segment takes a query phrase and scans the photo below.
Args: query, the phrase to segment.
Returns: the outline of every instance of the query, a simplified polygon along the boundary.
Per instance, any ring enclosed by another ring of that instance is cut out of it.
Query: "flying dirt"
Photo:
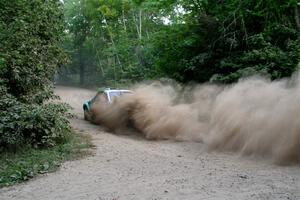
[[[205,143],[208,149],[230,150],[239,152],[246,155],[254,155],[270,158],[280,164],[300,162],[300,90],[299,75],[294,78],[272,82],[264,78],[254,77],[241,80],[235,84],[227,86],[206,84],[185,86],[172,82],[167,84],[156,81],[151,84],[140,84],[131,89],[135,92],[119,97],[111,104],[106,104],[100,99],[93,105],[91,110],[94,114],[94,123],[103,125],[115,133],[128,132],[133,128],[144,135],[148,139],[161,139],[190,140]]]
[[[282,167],[275,165],[270,165],[270,160],[256,156],[244,158],[240,158],[237,153],[226,151],[221,152],[213,151],[205,151],[206,144],[190,141],[175,142],[171,140],[159,140],[151,141],[143,139],[140,135],[117,135],[105,132],[102,126],[96,126],[83,120],[81,102],[94,97],[95,91],[71,87],[57,86],[54,93],[60,96],[62,101],[67,103],[73,107],[72,113],[79,117],[70,120],[73,130],[90,135],[95,146],[93,155],[82,159],[64,163],[58,171],[41,176],[28,182],[11,187],[0,189],[0,200],[28,200],[39,199],[48,200],[59,199],[63,200],[102,199],[143,199],[147,200],[162,199],[180,200],[185,199],[208,199],[221,200],[244,199],[250,200],[265,199],[279,200],[288,199],[300,199],[300,179],[299,166]],[[189,105],[194,98],[215,99],[223,90],[228,89],[217,86],[186,86],[182,88],[173,84],[165,86],[163,91],[167,92],[173,101],[173,105],[185,103]],[[210,120],[205,113],[211,109],[206,109],[210,105],[209,101],[203,101],[206,111],[202,110],[203,115],[199,117],[202,122]],[[186,132],[185,139],[200,139],[193,134],[188,138]],[[201,90],[203,95],[191,93],[191,92]],[[125,130],[130,131],[132,124]],[[161,87],[152,85],[156,89]],[[177,97],[172,95],[181,94]]]

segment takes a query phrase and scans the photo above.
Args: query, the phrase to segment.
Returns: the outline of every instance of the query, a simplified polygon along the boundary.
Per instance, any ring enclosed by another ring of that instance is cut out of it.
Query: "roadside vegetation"
[[[37,148],[25,147],[18,151],[14,152],[7,151],[0,153],[0,187],[8,186],[25,181],[35,177],[36,175],[54,171],[60,167],[62,162],[69,160],[77,159],[91,154],[91,151],[89,150],[92,146],[90,138],[87,136],[83,136],[75,133],[71,133],[68,137],[65,142],[59,144],[51,148]]]
[[[53,77],[59,66],[63,65],[67,61],[67,57],[61,45],[61,40],[64,28],[63,5],[59,0],[51,0],[47,1],[37,0],[28,1],[22,0],[16,0],[12,1],[0,1],[0,8],[0,125],[0,186],[10,185],[31,178],[37,174],[54,170],[63,161],[72,157],[80,152],[82,148],[89,146],[90,142],[73,133],[67,118],[71,115],[68,112],[69,107],[61,103],[54,103],[53,99],[58,98],[53,95]]]

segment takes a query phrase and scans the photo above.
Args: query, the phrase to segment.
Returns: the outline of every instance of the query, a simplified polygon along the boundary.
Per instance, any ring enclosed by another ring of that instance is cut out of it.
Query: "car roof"
[[[106,90],[103,91],[107,92],[133,92],[129,90],[119,89],[115,89],[111,90],[113,89],[110,89]]]
[[[122,89],[112,88],[114,89],[108,88],[103,88],[101,87],[96,90],[99,92],[115,92],[113,91],[118,92],[116,91],[120,92],[118,91],[125,92],[133,92],[130,90],[126,89]]]

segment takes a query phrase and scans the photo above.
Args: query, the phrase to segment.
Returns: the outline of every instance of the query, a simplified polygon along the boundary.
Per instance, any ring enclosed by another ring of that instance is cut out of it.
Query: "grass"
[[[64,161],[78,159],[90,154],[92,152],[88,149],[92,146],[90,137],[74,133],[64,144],[60,144],[54,147],[45,149],[39,149],[27,148],[22,150],[15,153],[3,152],[5,153],[0,153],[0,187],[8,186],[28,180],[40,174],[51,172],[55,171]]]

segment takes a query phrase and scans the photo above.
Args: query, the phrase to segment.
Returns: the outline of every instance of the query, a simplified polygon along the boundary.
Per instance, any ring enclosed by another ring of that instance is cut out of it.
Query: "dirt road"
[[[66,162],[57,172],[44,175],[28,182],[11,187],[0,189],[0,200],[19,199],[25,200],[64,199],[97,199],[102,200],[153,199],[223,199],[300,199],[300,166],[281,167],[261,159],[245,157],[240,157],[235,154],[226,152],[207,152],[201,143],[165,141],[149,141],[137,136],[118,136],[103,131],[100,127],[89,124],[82,119],[81,107],[83,101],[93,96],[94,92],[82,89],[63,87],[58,87],[55,92],[61,96],[63,101],[67,102],[74,107],[74,112],[80,117],[72,121],[74,128],[85,134],[91,134],[96,147],[95,155],[76,161]]]

